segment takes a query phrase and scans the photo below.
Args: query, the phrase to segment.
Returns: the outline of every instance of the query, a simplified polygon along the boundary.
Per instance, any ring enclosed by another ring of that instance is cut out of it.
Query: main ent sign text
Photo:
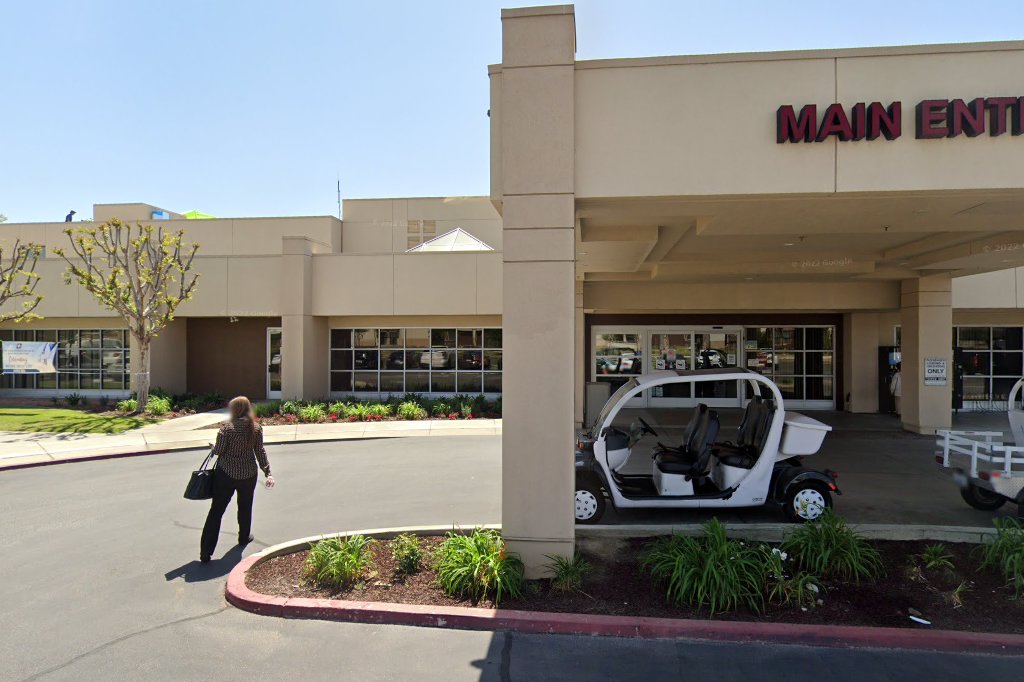
[[[896,101],[887,105],[877,102],[856,104],[849,108],[837,103],[827,106],[819,118],[817,105],[805,105],[797,112],[792,104],[780,106],[777,111],[777,142],[822,142],[832,137],[842,141],[873,140],[883,136],[887,141],[901,137],[903,124],[902,102]],[[986,133],[994,138],[1008,132],[1015,136],[1024,135],[1024,97],[980,97],[972,100],[955,99],[951,100],[930,99],[919,102],[915,108],[914,122],[916,139],[931,139],[961,136],[975,137]]]

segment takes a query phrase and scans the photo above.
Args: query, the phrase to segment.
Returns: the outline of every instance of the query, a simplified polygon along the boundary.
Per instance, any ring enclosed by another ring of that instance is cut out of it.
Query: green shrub
[[[939,569],[953,569],[952,556],[946,552],[946,548],[945,544],[939,543],[928,546],[920,556],[924,564],[925,568],[930,570]]]
[[[271,400],[265,402],[255,403],[253,406],[254,413],[256,417],[261,418],[271,417],[275,414],[280,414],[281,401],[277,400]]]
[[[1006,518],[993,520],[996,528],[996,536],[980,547],[982,557],[981,568],[986,569],[991,568],[1001,570],[1005,577],[1009,586],[1013,587],[1016,596],[1020,597],[1024,592],[1024,522],[1017,519]]]
[[[498,417],[502,417],[502,401],[499,397],[493,404],[493,411]]]
[[[553,575],[551,585],[554,590],[566,592],[580,592],[587,577],[591,570],[591,566],[577,550],[571,558],[562,556],[547,556],[552,562],[547,566]]]
[[[215,391],[211,391],[200,396],[199,399],[201,403],[204,407],[210,406],[216,408],[224,407],[227,401],[223,395]]]
[[[474,412],[474,408],[473,403],[469,402],[462,402],[459,408],[460,414],[464,419],[469,419],[473,418]]]
[[[152,416],[160,416],[168,414],[171,410],[171,400],[169,397],[150,394],[145,411],[148,414]]]
[[[711,613],[736,609],[742,605],[759,612],[764,602],[763,592],[765,581],[763,554],[759,548],[727,538],[725,526],[715,518],[704,525],[702,538],[694,538],[676,534],[660,538],[649,545],[641,555],[640,566],[648,571],[656,582],[665,584],[667,601],[674,604],[687,604],[699,609],[707,606]]]
[[[125,413],[133,413],[137,411],[137,400],[134,398],[120,400],[116,404],[116,410]]]
[[[768,602],[787,606],[814,607],[822,590],[821,584],[818,578],[803,571],[790,572],[785,564],[788,559],[788,554],[779,549],[763,546],[764,557],[765,587]]]
[[[193,412],[191,413],[199,412],[205,405],[200,397],[191,397],[177,401],[176,402],[176,410],[183,412]]]
[[[431,412],[432,415],[438,417],[447,417],[452,411],[451,405],[443,400],[438,400],[433,406]]]
[[[291,414],[296,415],[298,414],[298,410],[302,407],[302,402],[291,400],[285,400],[280,405],[280,414],[285,415]]]
[[[412,533],[398,535],[392,542],[392,555],[397,565],[398,572],[405,575],[410,575],[420,570],[423,554],[418,537]]]
[[[364,421],[369,415],[369,406],[364,403],[356,403],[354,404],[347,404],[345,407],[344,417],[348,419],[353,418],[359,421]]]
[[[799,526],[783,541],[782,550],[791,555],[799,566],[813,575],[857,581],[875,578],[883,574],[883,564],[878,551],[849,527],[842,518],[831,509],[827,509],[818,519]]]
[[[337,588],[344,588],[359,579],[372,562],[368,550],[372,541],[361,535],[323,539],[312,545],[307,556],[306,565],[307,575],[319,585]]]
[[[421,420],[427,418],[427,413],[425,409],[415,402],[409,401],[399,403],[397,410],[397,414],[401,419],[408,420]]]
[[[436,572],[439,585],[450,596],[467,596],[475,603],[485,596],[493,595],[495,605],[505,597],[518,598],[522,593],[524,578],[524,565],[519,557],[506,551],[504,541],[497,531],[477,528],[469,535],[462,535],[449,531],[446,539],[436,550]]]
[[[85,397],[76,392],[66,396],[65,400],[70,407],[75,407],[85,402]]]
[[[385,418],[391,416],[391,407],[386,404],[382,404],[378,403],[369,405],[367,411],[368,416],[378,418]]]
[[[309,423],[318,423],[326,420],[327,412],[325,405],[321,403],[311,403],[298,408],[297,415],[301,421]]]
[[[346,407],[347,407],[346,403],[342,401],[337,401],[329,404],[327,408],[328,414],[336,415],[337,417],[342,418],[345,416]]]

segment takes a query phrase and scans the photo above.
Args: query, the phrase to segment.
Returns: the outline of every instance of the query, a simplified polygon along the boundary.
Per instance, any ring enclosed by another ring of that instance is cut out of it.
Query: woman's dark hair
[[[245,418],[248,422],[248,428],[251,433],[255,433],[255,417],[253,411],[252,405],[248,398],[244,396],[239,396],[232,399],[228,404],[230,419],[233,421]]]

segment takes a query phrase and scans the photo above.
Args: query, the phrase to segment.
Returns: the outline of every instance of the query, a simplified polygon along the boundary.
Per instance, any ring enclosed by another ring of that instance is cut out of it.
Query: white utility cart
[[[1003,443],[1004,433],[1000,431],[964,431],[940,430],[936,432],[936,461],[951,474],[967,504],[977,509],[989,511],[998,509],[1009,501],[1018,504],[1018,515],[1024,517],[1024,409],[1020,408],[1020,396],[1024,383],[1022,378],[1014,385],[1009,394],[1007,415],[1013,443]]]
[[[683,371],[664,370],[634,377],[623,385],[608,399],[592,427],[578,436],[575,460],[576,473],[575,514],[577,523],[597,523],[606,508],[606,493],[615,509],[642,508],[714,508],[759,506],[768,503],[781,504],[787,516],[794,521],[814,520],[832,505],[832,494],[839,494],[835,472],[804,469],[801,457],[816,454],[831,427],[803,414],[785,411],[782,394],[774,381],[755,372],[741,369],[706,369]],[[692,384],[690,395],[699,395],[695,385],[704,382],[741,382],[750,386],[750,395],[737,433],[721,438],[717,411],[699,403],[686,415],[687,408],[675,408],[680,415],[678,425],[685,428],[679,444],[658,443],[653,451],[650,473],[626,474],[625,467],[638,442],[647,434],[658,438],[658,433],[642,418],[638,416],[627,430],[612,425],[616,417],[632,398],[646,390],[669,384]]]

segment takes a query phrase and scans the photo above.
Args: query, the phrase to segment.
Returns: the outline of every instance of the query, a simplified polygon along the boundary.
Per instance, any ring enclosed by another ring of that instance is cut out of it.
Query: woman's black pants
[[[254,494],[257,482],[257,477],[245,479],[234,479],[218,468],[214,474],[212,503],[201,535],[201,556],[211,556],[216,548],[223,515],[229,505],[232,495],[237,492],[237,515],[239,530],[239,542],[245,541],[250,534]]]

